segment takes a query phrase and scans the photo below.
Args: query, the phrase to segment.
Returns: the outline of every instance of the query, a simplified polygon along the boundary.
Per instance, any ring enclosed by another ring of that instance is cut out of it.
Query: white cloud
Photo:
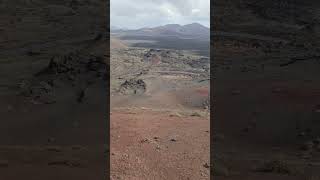
[[[190,23],[197,22],[209,27],[210,25],[210,0],[111,0],[110,6],[111,20],[111,25],[113,26],[130,28],[132,29],[144,27],[152,27],[167,24],[186,24]]]
[[[196,14],[200,12],[200,9],[192,9],[192,14]]]

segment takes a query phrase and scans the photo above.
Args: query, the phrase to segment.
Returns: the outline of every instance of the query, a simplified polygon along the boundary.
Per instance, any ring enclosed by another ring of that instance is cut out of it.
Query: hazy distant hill
[[[110,49],[123,49],[127,48],[127,45],[119,39],[114,37],[111,37],[110,42]]]
[[[110,30],[113,31],[119,30],[120,28],[116,26],[110,26]]]
[[[210,36],[210,29],[198,23],[191,23],[193,24],[182,25],[184,26],[177,24],[167,24],[167,25],[150,28],[143,28],[135,30],[127,30],[113,29],[112,32],[115,33],[119,33],[127,35],[144,36],[174,36],[182,38],[203,39],[207,38],[208,40]]]
[[[110,26],[110,30],[112,31],[116,31],[129,30],[126,28],[124,28],[116,26]]]

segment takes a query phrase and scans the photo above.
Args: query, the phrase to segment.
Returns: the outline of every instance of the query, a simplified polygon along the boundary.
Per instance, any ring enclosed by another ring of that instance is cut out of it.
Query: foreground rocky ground
[[[105,22],[106,16],[106,2],[95,0],[90,1],[74,0],[57,2],[45,0],[24,1],[20,0],[0,1],[0,112],[1,119],[0,134],[0,179],[101,179],[105,177],[107,147],[105,147],[106,139],[105,132],[107,121],[102,121],[106,118],[107,108],[107,68],[106,55],[108,47],[106,41],[106,26]]]
[[[111,136],[111,179],[209,179],[210,175],[209,169],[210,165],[209,156],[210,146],[209,97],[209,58],[196,55],[186,51],[182,51],[166,49],[157,49],[125,47],[119,41],[111,47],[111,126],[110,130]]]
[[[118,109],[112,110],[111,119],[111,175],[112,179],[201,179],[209,179],[209,145],[210,135],[208,114],[204,114],[200,116],[196,116],[189,113],[166,111],[153,108],[132,108]]]
[[[319,124],[319,104],[320,100],[319,71],[319,33],[318,29],[319,16],[316,12],[319,8],[318,2],[278,1],[233,1],[216,1],[214,5],[216,11],[214,19],[216,30],[214,34],[214,64],[212,68],[215,78],[214,83],[213,136],[213,173],[215,179],[249,179],[319,179]]]

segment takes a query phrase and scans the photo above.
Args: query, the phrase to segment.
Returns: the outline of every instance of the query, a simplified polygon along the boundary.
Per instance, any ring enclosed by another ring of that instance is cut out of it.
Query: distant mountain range
[[[110,30],[113,31],[126,30],[130,30],[127,28],[123,28],[116,26],[110,26]]]
[[[135,30],[128,30],[112,27],[111,30],[112,33],[140,36],[174,36],[188,38],[208,38],[209,40],[210,34],[210,29],[198,23],[194,23],[185,25],[173,24],[169,24],[161,26],[150,28],[143,28]]]

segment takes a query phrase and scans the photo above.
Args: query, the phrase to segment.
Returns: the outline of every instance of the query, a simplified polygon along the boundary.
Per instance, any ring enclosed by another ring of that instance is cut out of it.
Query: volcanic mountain
[[[124,33],[128,35],[132,35],[153,36],[174,36],[188,38],[209,38],[210,34],[210,29],[198,23],[194,23],[185,25],[173,24],[168,24],[166,25],[149,28],[142,28],[135,30],[116,30],[112,32],[120,33]]]

